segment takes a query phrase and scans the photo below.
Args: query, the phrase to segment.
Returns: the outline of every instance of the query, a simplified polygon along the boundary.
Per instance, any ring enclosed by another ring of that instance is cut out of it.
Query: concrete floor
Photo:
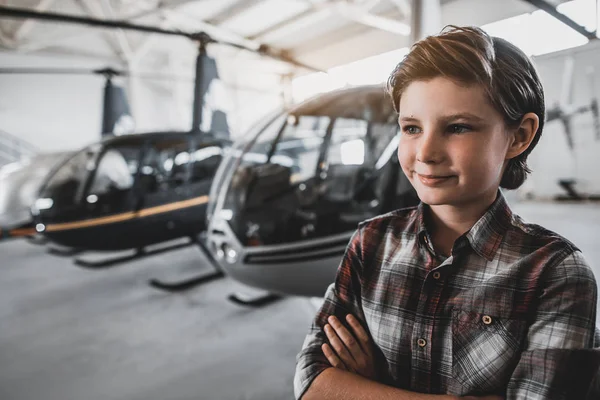
[[[242,286],[228,279],[222,279],[182,294],[166,294],[147,287],[146,280],[153,277],[174,277],[194,274],[206,264],[198,250],[190,247],[133,262],[109,270],[91,271],[74,266],[71,259],[48,255],[45,248],[22,241],[0,243],[0,399],[88,400],[103,399],[151,400],[184,399],[292,399],[292,380],[296,356],[315,309],[306,299],[289,298],[259,309],[243,308],[227,301],[226,295]],[[521,203],[512,206],[514,210],[529,221],[541,224],[569,238],[582,249],[600,282],[600,205],[583,204]]]
[[[306,299],[289,298],[259,309],[244,308],[229,302],[226,298],[229,293],[242,287],[229,279],[215,281],[184,294],[165,294],[147,286],[146,280],[153,277],[170,278],[197,273],[204,261],[198,250],[192,247],[144,259],[108,270],[97,271],[83,270],[73,265],[70,259],[48,255],[43,247],[20,241],[0,243],[0,399],[89,400],[129,399],[133,400],[200,399],[293,399],[292,382],[295,360],[315,309]]]

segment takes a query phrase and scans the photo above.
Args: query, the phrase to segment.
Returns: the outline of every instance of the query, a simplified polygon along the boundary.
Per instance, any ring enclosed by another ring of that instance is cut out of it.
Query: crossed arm
[[[324,330],[330,344],[325,343],[321,346],[323,353],[333,368],[328,368],[316,377],[302,399],[306,400],[319,399],[340,399],[360,400],[364,399],[425,400],[433,399],[440,400],[451,400],[458,399],[458,397],[449,395],[435,395],[410,392],[382,384],[376,381],[378,373],[373,352],[373,345],[367,333],[353,315],[348,314],[346,320],[352,332],[346,329],[335,316],[330,316]],[[503,398],[496,396],[490,396],[477,399],[488,400],[500,400]],[[476,399],[475,397],[466,397],[462,399]]]

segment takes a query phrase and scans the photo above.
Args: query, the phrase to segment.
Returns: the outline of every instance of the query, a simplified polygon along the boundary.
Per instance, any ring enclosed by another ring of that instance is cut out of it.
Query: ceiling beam
[[[137,66],[141,60],[152,48],[159,38],[159,35],[154,33],[155,34],[151,34],[141,42],[133,52],[131,63],[132,67]],[[159,26],[162,30],[168,28],[171,24],[171,19],[163,12],[161,12],[161,18],[163,19]]]
[[[219,25],[226,21],[235,17],[239,15],[253,7],[258,4],[265,0],[238,0],[218,13],[207,20],[207,23],[214,25]]]
[[[28,34],[36,23],[37,21],[32,19],[28,19],[23,22],[17,29],[13,34],[13,38],[17,41],[22,41]],[[54,4],[56,0],[41,0],[38,4],[34,9],[36,11],[45,11],[51,8],[53,4]]]
[[[104,37],[107,44],[112,48],[114,52],[123,62],[128,63],[132,56],[132,51],[121,29],[118,29],[112,32],[102,32],[102,36]],[[105,12],[103,8],[106,7],[105,0],[100,0],[100,4],[93,0],[78,0],[78,2],[81,7],[90,17],[102,19],[105,17]]]
[[[115,29],[114,34],[119,46],[127,61],[130,62],[134,55],[130,44],[126,34],[123,29]],[[96,17],[104,18],[115,19],[116,16],[113,8],[109,0],[100,0],[100,5],[101,11]]]
[[[203,0],[173,0],[168,2],[164,1],[160,1],[157,7],[146,10],[120,16],[119,18],[122,20],[133,20],[157,14],[163,11],[175,9],[190,3],[199,3]]]
[[[186,32],[179,30],[168,30],[157,27],[132,23],[128,21],[116,20],[107,20],[48,12],[44,13],[37,12],[26,9],[0,6],[0,18],[10,18],[14,19],[33,18],[50,21],[98,27],[139,31],[150,33],[159,33],[172,36],[186,37],[195,41],[199,41],[203,43],[213,42],[232,47],[256,53],[298,67],[320,72],[320,69],[307,65],[292,58],[289,51],[285,49],[274,48],[266,44],[252,41],[218,27],[212,26],[200,20],[196,20],[196,25],[204,24],[207,29],[201,32]],[[211,38],[211,32],[207,32],[209,27],[212,32],[218,33]],[[233,39],[229,39],[236,36],[239,40]]]
[[[298,21],[310,15],[314,15],[313,14],[318,11],[314,8],[311,8],[277,23],[266,28],[250,36],[249,39],[253,40],[254,39],[258,39],[278,30]]]
[[[304,56],[320,49],[335,45],[339,43],[370,31],[372,28],[362,24],[350,24],[330,32],[325,33],[316,38],[305,41],[299,45],[290,49],[296,56]],[[399,14],[396,9],[391,12],[389,12],[383,15],[388,18],[399,18]]]
[[[411,7],[410,0],[390,0],[397,8],[400,12],[404,18],[406,20],[410,20],[411,11]]]
[[[362,7],[344,2],[334,3],[335,10],[343,17],[349,20],[378,29],[405,36],[409,35],[411,31],[410,26],[407,24],[394,19],[388,18],[367,12]]]
[[[261,55],[265,55],[269,57],[274,58],[280,61],[291,63],[296,66],[309,69],[315,71],[320,71],[319,69],[305,65],[292,59],[290,51],[286,49],[280,49],[272,48],[228,30],[208,23],[200,19],[175,11],[165,11],[166,15],[180,23],[188,24],[198,30],[205,32],[212,37],[219,38],[230,43],[236,43],[242,48],[251,50]]]
[[[311,8],[267,28],[249,37],[251,39],[256,39],[263,37],[311,15],[324,11],[335,13],[350,21],[356,22],[360,24],[406,36],[410,33],[410,26],[406,24],[388,16],[376,15],[367,11],[379,2],[374,1],[368,2],[361,5],[355,5],[342,1],[335,1],[328,3],[314,3],[310,2]],[[408,0],[397,0],[405,2]],[[392,14],[397,17],[397,13]]]
[[[7,35],[1,28],[1,25],[0,28],[0,45],[5,48],[11,49],[15,49],[17,46],[17,44],[15,40]]]
[[[554,5],[549,3],[545,0],[522,0],[546,12],[563,23],[582,35],[591,40],[596,39],[596,32],[591,32],[586,29],[582,26],[564,14],[558,11]]]

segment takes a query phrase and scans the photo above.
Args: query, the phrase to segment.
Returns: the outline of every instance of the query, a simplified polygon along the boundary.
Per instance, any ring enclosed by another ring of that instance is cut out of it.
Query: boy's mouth
[[[416,173],[419,179],[424,185],[432,187],[438,186],[446,182],[451,178],[454,176],[450,175],[446,176],[436,175],[424,175]]]

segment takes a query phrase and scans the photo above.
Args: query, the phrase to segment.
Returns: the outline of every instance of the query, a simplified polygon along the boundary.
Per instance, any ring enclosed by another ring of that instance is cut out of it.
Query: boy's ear
[[[523,117],[519,126],[511,135],[511,141],[506,156],[506,160],[511,159],[516,157],[522,153],[528,148],[535,136],[539,127],[539,117],[534,113],[526,113]]]

